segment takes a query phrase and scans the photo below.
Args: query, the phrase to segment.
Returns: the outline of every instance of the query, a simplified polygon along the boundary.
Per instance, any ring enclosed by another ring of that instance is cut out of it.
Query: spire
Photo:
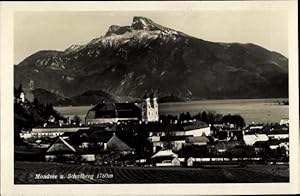
[[[151,98],[149,99],[153,99],[154,97],[154,93],[152,92],[149,97]]]
[[[146,90],[145,93],[143,97],[143,99],[147,99],[148,98],[148,94]]]

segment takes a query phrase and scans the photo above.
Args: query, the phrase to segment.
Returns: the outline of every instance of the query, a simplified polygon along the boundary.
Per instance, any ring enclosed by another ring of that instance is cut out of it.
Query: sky
[[[40,50],[64,50],[73,44],[85,44],[95,38],[105,35],[110,25],[116,25],[125,26],[131,25],[134,16],[143,16],[149,18],[155,22],[162,25],[185,33],[198,38],[214,42],[224,42],[229,43],[233,42],[248,43],[253,43],[261,46],[267,49],[278,52],[287,57],[288,55],[288,16],[286,12],[282,11],[267,10],[261,11],[233,11],[199,10],[197,11],[176,11],[129,11],[77,12],[16,12],[14,18],[14,63],[17,64],[32,54]]]

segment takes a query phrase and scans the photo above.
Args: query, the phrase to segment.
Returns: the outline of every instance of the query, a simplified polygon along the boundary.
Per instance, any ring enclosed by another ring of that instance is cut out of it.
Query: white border
[[[1,46],[0,50],[1,80],[1,194],[6,196],[15,195],[104,195],[110,194],[121,195],[147,195],[152,194],[167,195],[182,194],[186,195],[191,194],[211,194],[215,195],[236,194],[293,194],[299,192],[299,162],[299,107],[298,68],[298,25],[297,18],[298,14],[297,5],[297,0],[293,1],[261,1],[257,2],[253,1],[238,1],[230,2],[226,1],[194,2],[118,2],[28,2],[4,2],[0,3],[0,26]],[[178,11],[201,10],[247,10],[251,9],[260,10],[288,10],[289,16],[289,94],[290,109],[289,111],[290,121],[290,153],[291,157],[290,166],[290,183],[283,183],[221,184],[163,184],[115,185],[88,185],[90,184],[79,185],[14,185],[13,171],[13,84],[13,14],[17,11],[100,11],[109,10],[122,11],[137,10],[141,11],[162,10],[167,10],[165,9]]]

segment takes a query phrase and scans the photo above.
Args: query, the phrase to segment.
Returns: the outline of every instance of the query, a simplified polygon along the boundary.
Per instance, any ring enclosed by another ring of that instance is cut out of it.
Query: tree
[[[191,115],[188,111],[186,114],[186,120],[191,120],[192,118],[191,119]]]
[[[204,110],[201,115],[201,120],[206,123],[208,123],[208,119],[207,114]]]
[[[185,113],[180,113],[179,117],[179,121],[183,121],[186,120]]]
[[[19,93],[23,91],[23,89],[22,84],[19,84],[18,91]]]
[[[221,114],[216,114],[215,117],[215,123],[221,123],[222,121],[223,115]]]
[[[75,125],[79,125],[79,124],[81,121],[80,117],[79,117],[76,115],[75,115],[72,120],[77,124]]]
[[[39,104],[39,102],[37,98],[34,98],[33,105],[38,106]]]
[[[245,122],[243,118],[239,115],[233,115],[232,118],[232,123],[234,124],[238,127],[243,128],[245,126]]]
[[[213,113],[209,112],[207,115],[207,123],[212,124],[216,123],[215,122],[215,117]]]
[[[229,115],[225,115],[222,119],[223,124],[224,123],[228,123],[236,125],[238,127],[243,128],[245,126],[245,122],[243,118],[239,115],[235,115],[227,114]]]

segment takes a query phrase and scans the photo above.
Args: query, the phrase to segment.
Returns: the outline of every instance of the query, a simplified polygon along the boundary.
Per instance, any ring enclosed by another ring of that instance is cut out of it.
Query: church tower
[[[30,80],[29,85],[29,90],[32,91],[34,90],[34,81],[32,80]]]
[[[159,121],[158,108],[157,98],[155,97],[153,93],[149,96],[148,97],[146,93],[143,98],[142,109],[142,121],[145,122],[155,122]]]

